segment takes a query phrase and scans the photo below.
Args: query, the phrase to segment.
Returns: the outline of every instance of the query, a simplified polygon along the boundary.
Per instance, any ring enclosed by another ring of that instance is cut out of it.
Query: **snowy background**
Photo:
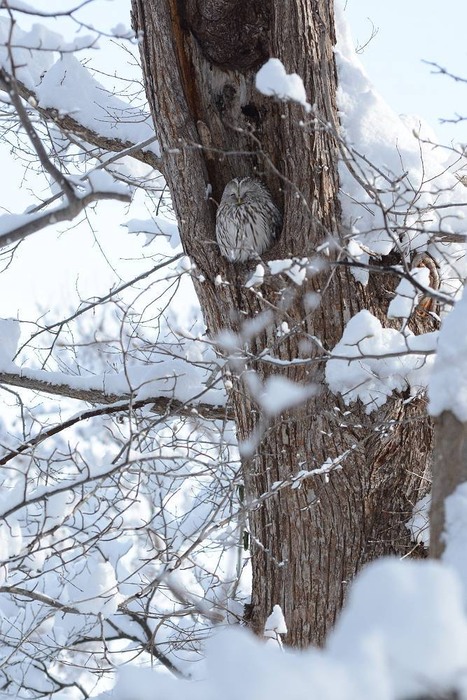
[[[103,418],[90,441],[85,426],[73,432],[80,471],[66,468],[45,479],[42,468],[50,456],[38,447],[33,465],[24,459],[2,481],[1,583],[34,591],[28,604],[19,609],[4,596],[0,629],[4,640],[23,648],[24,658],[1,652],[13,678],[41,685],[41,665],[24,667],[26,657],[41,660],[44,639],[62,649],[76,633],[97,637],[107,619],[131,636],[136,623],[122,606],[144,583],[146,595],[157,582],[151,604],[163,609],[172,626],[157,634],[160,647],[177,650],[169,656],[183,676],[192,673],[199,682],[190,684],[150,670],[123,669],[114,691],[100,694],[117,700],[247,698],[258,700],[274,697],[389,700],[452,690],[467,699],[467,630],[463,527],[465,488],[449,501],[446,563],[380,561],[368,567],[354,583],[346,609],[323,651],[283,652],[279,642],[287,624],[275,610],[263,644],[239,629],[220,632],[206,644],[206,660],[194,665],[214,623],[237,620],[247,592],[242,586],[242,525],[231,526],[232,513],[241,514],[241,499],[235,487],[238,467],[235,440],[227,428],[180,421],[154,427],[154,417],[146,413],[137,425],[129,422],[112,435]],[[462,76],[465,64],[463,9],[448,3],[394,2],[387,9],[349,0],[345,11],[361,46],[372,32],[365,12],[381,30],[358,57],[340,12],[338,18],[340,37],[336,53],[340,78],[339,103],[345,140],[395,177],[408,172],[406,190],[386,192],[389,201],[423,189],[412,214],[422,231],[416,239],[407,235],[407,249],[426,250],[441,221],[420,218],[442,194],[443,226],[451,233],[463,234],[464,187],[453,174],[458,165],[448,149],[434,149],[436,120],[462,111],[467,87],[433,74],[422,60],[436,61]],[[160,217],[152,221],[145,198],[137,193],[131,205],[103,203],[72,225],[40,232],[21,245],[12,264],[0,274],[0,313],[1,371],[46,372],[49,336],[33,358],[16,350],[38,327],[32,325],[40,313],[42,325],[53,324],[73,310],[180,252],[170,204],[162,197]],[[101,388],[109,392],[136,390],[139,398],[156,391],[190,402],[201,385],[205,403],[222,404],[225,398],[212,348],[204,342],[198,307],[189,282],[190,264],[181,257],[148,283],[143,280],[121,296],[146,327],[151,348],[139,346],[135,324],[116,303],[91,333],[107,354],[103,363],[83,346],[75,356],[68,350],[66,332],[53,359],[57,382],[65,374],[71,385]],[[370,412],[396,390],[418,391],[428,383],[438,334],[414,337],[404,325],[418,298],[402,280],[390,314],[401,321],[401,330],[386,329],[366,311],[353,318],[327,367],[327,382],[349,402],[360,399]],[[369,251],[385,255],[394,244],[378,217],[378,209],[342,168],[342,209],[353,235],[349,243],[353,260],[366,262]],[[431,384],[432,411],[455,407],[458,416],[467,416],[464,366],[457,362],[465,345],[458,343],[459,329],[465,328],[465,298],[447,324],[446,342],[440,341],[440,357],[461,373],[445,377],[446,363],[436,370]],[[25,162],[10,159],[2,145],[10,169],[2,190],[4,215],[22,211],[39,191],[49,195],[49,182],[24,171]],[[78,58],[109,73],[103,80],[110,89],[140,75],[132,54],[101,38],[103,51],[83,49]],[[289,76],[277,62],[258,77],[258,89],[308,105],[299,76]],[[120,36],[128,30],[129,2],[101,0],[89,6],[89,21]],[[24,416],[21,436],[5,400],[1,415],[3,448],[12,450],[33,431],[34,421]],[[48,75],[39,98],[47,104],[54,99],[54,86],[67,75],[81,80],[79,66],[67,55]],[[98,690],[86,673],[81,681],[94,693],[103,691],[113,664],[139,659],[133,647],[111,648]],[[462,243],[452,245],[449,260],[457,272],[440,291],[458,296],[466,272]],[[125,473],[119,475],[114,446],[127,444],[136,428],[146,436],[125,455]],[[192,609],[210,622],[204,626],[182,617],[176,600],[189,590]],[[124,536],[104,539],[89,560],[85,555],[97,535],[117,522]],[[445,144],[464,139],[465,125],[441,126],[438,138]],[[285,395],[292,401],[291,387],[263,386],[265,406]],[[62,654],[48,670],[52,674],[65,675],[72,658]],[[103,506],[93,489],[96,479],[104,479],[109,501]],[[57,24],[67,41],[75,41],[75,27],[64,21]],[[211,496],[222,493],[227,481],[235,485],[219,507]],[[55,696],[61,700],[84,696],[72,687]],[[154,536],[135,536],[147,521],[154,523]],[[177,647],[180,630],[193,640],[192,648]],[[128,177],[145,176],[145,167],[128,165]],[[94,90],[92,80],[85,95],[66,90],[69,99],[85,99]],[[25,16],[23,29],[37,39],[38,31]],[[45,425],[55,417],[37,401]],[[95,324],[83,319],[80,331],[85,338]],[[422,152],[414,131],[431,141]],[[33,6],[63,9],[63,3],[44,2]],[[71,416],[75,408],[64,402],[60,415]],[[117,348],[108,340],[126,328]],[[151,329],[151,320],[162,313],[161,327]],[[147,126],[140,125],[137,138],[147,139]],[[421,270],[416,279],[427,288],[429,281]],[[56,443],[64,453],[69,446],[65,437]],[[39,533],[47,535],[38,548],[33,546]],[[50,604],[62,611],[53,617],[48,612]],[[67,550],[81,553],[78,564]],[[136,472],[145,477],[136,487]],[[174,571],[176,557],[184,563]],[[23,568],[13,567],[22,556]],[[203,447],[194,454],[191,444]]]

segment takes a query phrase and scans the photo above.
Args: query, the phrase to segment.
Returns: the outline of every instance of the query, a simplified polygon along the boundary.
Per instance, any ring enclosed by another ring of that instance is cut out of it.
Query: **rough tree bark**
[[[235,176],[256,174],[266,182],[285,215],[282,235],[265,259],[312,256],[328,234],[336,235],[339,221],[336,126],[333,2],[322,0],[133,0],[133,23],[141,38],[141,52],[146,89],[163,153],[163,170],[172,194],[184,248],[197,266],[196,288],[210,335],[227,327],[237,331],[244,320],[257,316],[263,309],[273,309],[273,320],[264,331],[249,341],[248,351],[256,358],[264,348],[281,360],[312,359],[311,363],[278,368],[256,359],[250,365],[264,378],[279,371],[293,381],[318,383],[322,391],[299,408],[287,411],[269,423],[254,457],[243,461],[246,495],[250,502],[269,491],[272,485],[304,469],[310,470],[350,450],[339,471],[305,481],[300,489],[284,489],[251,511],[253,582],[251,625],[259,633],[274,604],[280,603],[289,627],[286,643],[296,646],[322,642],[342,604],[349,582],[364,563],[386,553],[407,553],[412,546],[405,525],[415,501],[424,493],[426,464],[431,442],[431,427],[423,418],[423,402],[406,403],[400,396],[369,418],[358,405],[346,416],[343,403],[324,388],[322,352],[312,339],[318,336],[326,349],[338,342],[347,320],[364,307],[383,319],[394,280],[375,274],[366,289],[357,283],[345,267],[328,268],[298,288],[276,278],[261,287],[262,296],[244,287],[248,266],[229,264],[220,257],[215,241],[215,207],[227,182]],[[254,89],[256,70],[271,56],[281,59],[288,72],[296,72],[303,78],[309,101],[315,106],[319,121],[305,114],[301,106],[264,97]],[[248,438],[262,417],[239,377],[231,394],[240,440]],[[322,303],[313,311],[304,304],[305,294],[319,291]],[[277,326],[285,319],[290,330],[285,339],[278,339]],[[230,284],[216,286],[214,279],[218,273]]]
[[[432,497],[430,516],[430,556],[434,558],[440,558],[444,552],[445,544],[443,537],[445,526],[445,499],[454,492],[458,486],[467,481],[467,425],[459,421],[453,413],[445,411],[435,420],[435,440],[433,462]]]

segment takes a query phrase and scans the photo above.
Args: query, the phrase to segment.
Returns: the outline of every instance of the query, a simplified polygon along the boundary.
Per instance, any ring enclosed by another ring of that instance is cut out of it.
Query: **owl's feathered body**
[[[216,215],[216,236],[221,254],[231,262],[243,262],[252,258],[256,258],[265,252],[273,243],[281,227],[282,219],[280,212],[274,202],[268,189],[260,180],[248,177],[232,179],[225,187]]]

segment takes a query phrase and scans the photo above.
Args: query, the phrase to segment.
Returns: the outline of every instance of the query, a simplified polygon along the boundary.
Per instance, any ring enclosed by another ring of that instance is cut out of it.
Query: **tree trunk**
[[[319,384],[321,391],[301,407],[287,411],[266,423],[239,374],[231,394],[239,439],[246,440],[259,425],[263,428],[262,440],[254,455],[243,462],[247,500],[252,506],[250,518],[253,577],[251,625],[259,634],[274,604],[281,604],[289,630],[286,642],[297,647],[322,642],[342,604],[348,583],[364,563],[386,553],[407,553],[412,545],[405,525],[415,501],[424,493],[426,464],[431,442],[431,427],[422,417],[423,401],[406,404],[400,396],[369,417],[358,405],[348,414],[341,400],[328,392],[323,383],[324,364],[317,337],[327,350],[337,344],[347,320],[364,307],[383,318],[388,302],[387,290],[394,282],[377,275],[366,289],[354,280],[348,269],[328,267],[296,287],[285,277],[266,279],[259,294],[243,286],[253,265],[231,265],[221,258],[215,241],[215,210],[225,185],[232,177],[254,174],[266,182],[284,215],[284,228],[276,245],[264,256],[265,260],[312,257],[328,236],[336,236],[339,222],[336,128],[333,2],[324,0],[133,0],[133,25],[141,35],[141,51],[147,93],[163,153],[164,173],[172,194],[185,250],[197,266],[196,289],[211,336],[226,328],[241,332],[243,322],[269,309],[273,318],[266,328],[247,341],[250,366],[264,379],[279,372],[295,382]],[[313,115],[307,115],[301,106],[264,97],[253,87],[256,70],[271,56],[281,59],[288,72],[296,72],[303,78]],[[257,499],[302,470],[310,471],[348,451],[338,470],[305,480],[300,488],[284,488],[257,504]],[[303,364],[273,366],[258,358],[263,349],[280,360],[305,359]],[[317,309],[305,304],[309,292],[321,294]],[[285,321],[289,327],[285,336],[279,338],[278,327]],[[216,274],[229,284],[215,284]]]
[[[445,499],[454,492],[458,486],[467,481],[467,424],[460,422],[452,412],[445,411],[435,420],[435,436],[433,468],[432,498],[430,516],[430,556],[434,558],[440,558],[444,552],[445,544],[442,536],[445,529]]]

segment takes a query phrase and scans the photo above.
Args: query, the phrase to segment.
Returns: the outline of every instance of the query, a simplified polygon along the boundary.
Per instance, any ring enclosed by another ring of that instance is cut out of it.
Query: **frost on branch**
[[[134,107],[107,91],[73,55],[65,54],[49,68],[39,83],[29,86],[36,91],[39,107],[57,109],[62,116],[71,115],[85,126],[102,136],[136,144],[155,136],[149,115]],[[157,145],[154,149],[155,155],[160,155]],[[80,89],[75,89],[78,84]]]
[[[364,404],[366,412],[370,413],[384,404],[394,391],[402,392],[409,387],[414,393],[425,387],[433,360],[428,355],[434,352],[437,334],[433,333],[415,336],[408,331],[404,333],[392,328],[384,328],[378,319],[367,310],[363,310],[354,316],[346,326],[342,339],[334,348],[326,366],[326,380],[332,392],[341,394],[346,404],[359,400]]]

